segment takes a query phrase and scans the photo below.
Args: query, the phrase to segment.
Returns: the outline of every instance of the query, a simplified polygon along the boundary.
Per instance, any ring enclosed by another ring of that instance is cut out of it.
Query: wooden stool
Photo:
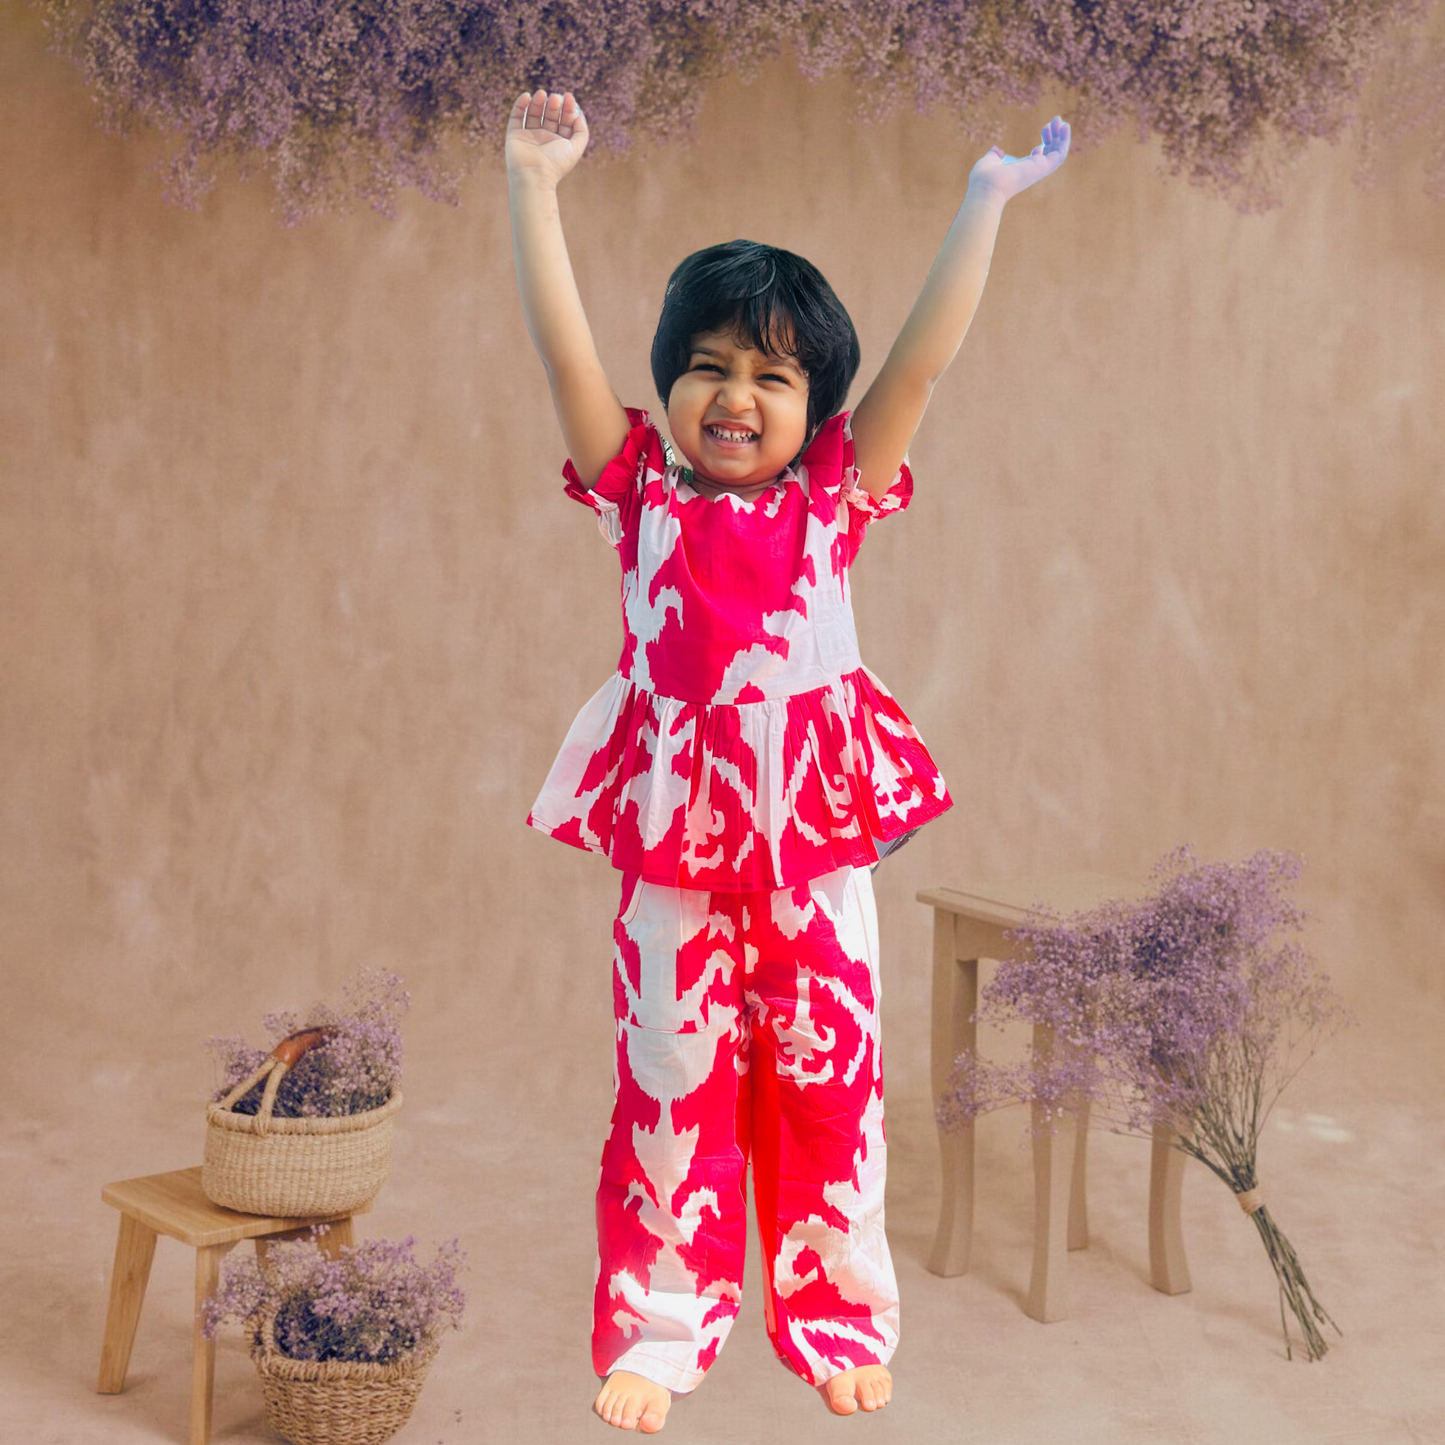
[[[1031,907],[1040,903],[1064,915],[1093,908],[1110,899],[1135,900],[1149,892],[1143,884],[1089,872],[1022,878],[1003,885],[969,880],[961,888],[944,887],[916,893],[917,900],[934,907],[931,1072],[935,1102],[942,1096],[956,1056],[975,1050],[979,958],[1005,960],[1014,957],[1017,945],[1003,931],[1022,926]],[[1039,1107],[1035,1104],[1034,1133],[1035,1222],[1032,1272],[1024,1312],[1044,1323],[1065,1317],[1065,1252],[1088,1246],[1085,1174],[1088,1110],[1064,1115],[1053,1134],[1039,1132]],[[1185,1156],[1173,1146],[1171,1130],[1156,1127],[1152,1144],[1149,1215],[1150,1273],[1153,1287],[1169,1295],[1191,1289],[1180,1223],[1180,1193]],[[968,1272],[971,1252],[974,1198],[974,1130],[971,1124],[958,1132],[939,1130],[943,1168],[943,1206],[928,1268],[937,1275],[950,1276]],[[1034,1049],[1045,1054],[1052,1046],[1051,1029],[1034,1026]]]
[[[302,1219],[273,1218],[236,1212],[213,1204],[201,1190],[202,1168],[196,1167],[109,1183],[102,1190],[102,1200],[121,1211],[97,1388],[100,1393],[119,1393],[123,1388],[158,1235],[162,1233],[196,1249],[194,1347],[189,1436],[189,1445],[208,1445],[211,1423],[215,1345],[202,1334],[201,1304],[219,1285],[222,1259],[239,1240],[254,1239],[262,1257],[269,1242],[306,1233],[312,1223],[331,1223],[331,1229],[319,1242],[332,1255],[353,1241],[351,1214]]]

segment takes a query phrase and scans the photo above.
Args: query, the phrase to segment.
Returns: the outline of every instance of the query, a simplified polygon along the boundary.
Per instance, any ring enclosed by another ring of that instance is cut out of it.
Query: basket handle
[[[316,1027],[295,1032],[279,1041],[263,1062],[232,1089],[220,1102],[219,1108],[230,1109],[264,1077],[266,1084],[256,1118],[256,1131],[261,1134],[267,1133],[276,1095],[284,1075],[309,1050],[324,1042],[329,1036],[328,1031]]]
[[[293,1067],[306,1052],[326,1041],[330,1036],[329,1030],[321,1028],[308,1028],[292,1034],[278,1042],[273,1049],[270,1056],[282,1062],[286,1068]]]

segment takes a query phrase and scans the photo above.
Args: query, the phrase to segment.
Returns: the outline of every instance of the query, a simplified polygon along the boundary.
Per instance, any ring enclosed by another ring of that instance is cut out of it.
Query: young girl
[[[842,1415],[888,1403],[899,1303],[884,1227],[884,1144],[877,925],[870,870],[890,847],[952,805],[942,778],[908,717],[859,656],[847,573],[870,522],[906,508],[913,492],[906,452],[933,388],[961,344],[981,292],[1004,202],[1057,167],[1068,153],[1069,127],[1055,116],[1031,156],[1015,160],[994,147],[971,169],[967,194],[919,297],[878,376],[852,413],[841,410],[861,356],[851,320],[820,273],[798,255],[742,240],[689,255],[670,278],[650,362],[681,466],[645,411],[622,406],[603,372],[573,279],[555,189],[584,153],[589,131],[573,96],[542,91],[516,99],[505,142],[517,278],[528,330],[543,360],[568,452],[565,493],[588,506],[621,560],[624,644],[617,670],[578,714],[526,822],[560,840],[607,856],[623,876],[614,932],[615,1104],[597,1189],[597,1265],[592,1342],[599,1416],[622,1429],[661,1430],[673,1395],[694,1390],[715,1358],[738,1311],[745,1246],[745,1173],[751,1159],[768,1332],[776,1354]]]

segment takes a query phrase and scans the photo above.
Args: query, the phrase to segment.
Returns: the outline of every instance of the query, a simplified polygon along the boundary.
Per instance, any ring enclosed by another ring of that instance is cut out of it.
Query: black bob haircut
[[[791,355],[808,377],[807,433],[803,450],[813,439],[824,422],[842,408],[862,355],[852,320],[821,273],[807,259],[773,246],[740,239],[693,252],[676,267],[669,280],[651,352],[651,369],[665,410],[674,381],[688,368],[692,340],[702,332],[721,331],[761,351]],[[791,321],[794,347],[784,348],[784,325]]]

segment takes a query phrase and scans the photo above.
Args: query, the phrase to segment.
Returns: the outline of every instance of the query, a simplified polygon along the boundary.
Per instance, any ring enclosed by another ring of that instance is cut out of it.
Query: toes
[[[624,1395],[611,1394],[598,1403],[597,1410],[603,1420],[610,1425],[624,1429],[635,1429],[635,1418],[629,1402]]]
[[[823,1387],[828,1405],[833,1412],[842,1415],[849,1415],[860,1409],[870,1412],[880,1409],[886,1405],[891,1397],[891,1378],[886,1373],[879,1375],[870,1370],[866,1372],[846,1372],[830,1381]]]

